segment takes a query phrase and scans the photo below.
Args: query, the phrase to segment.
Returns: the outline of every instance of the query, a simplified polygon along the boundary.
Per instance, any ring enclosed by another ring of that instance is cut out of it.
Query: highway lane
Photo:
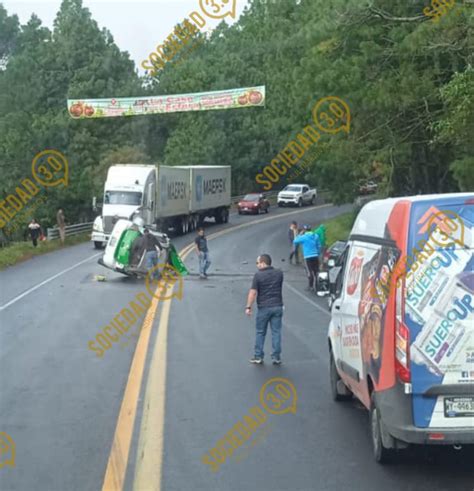
[[[137,338],[131,337],[128,346],[114,345],[101,360],[86,345],[135,295],[143,290],[143,284],[107,270],[97,264],[97,252],[87,243],[38,257],[0,272],[0,430],[10,434],[16,445],[16,466],[0,468],[0,490],[100,490]],[[211,226],[208,230],[217,231],[227,227],[294,211],[273,208],[270,214],[257,217],[232,215],[231,225]],[[178,249],[190,242],[192,235],[174,239]],[[329,216],[349,209],[328,207],[325,212]],[[107,282],[94,281],[95,274],[106,274]],[[312,212],[308,207],[304,216],[310,216]]]
[[[141,432],[135,454],[136,466],[130,470],[126,489],[158,489],[159,469],[162,465],[162,490],[331,490],[346,489],[369,490],[471,490],[474,483],[473,450],[433,449],[414,448],[405,453],[398,464],[383,467],[373,461],[368,433],[368,414],[358,402],[336,403],[331,400],[328,379],[327,327],[329,319],[324,300],[305,293],[306,280],[301,269],[287,264],[286,220],[267,222],[218,237],[210,242],[213,276],[206,282],[195,277],[186,280],[183,299],[172,303],[168,323],[167,352],[159,352],[166,357],[166,385],[163,391],[160,374],[151,369],[145,395],[146,421],[140,424]],[[283,341],[283,365],[277,368],[269,363],[270,339],[266,346],[267,363],[262,367],[250,365],[247,360],[253,355],[254,321],[244,315],[246,296],[255,268],[256,255],[264,252],[271,253],[275,264],[285,271],[285,307]],[[258,404],[261,385],[274,376],[286,377],[295,385],[298,395],[297,414],[269,415],[265,430],[223,463],[215,473],[201,460],[252,407]],[[191,253],[186,262],[194,272],[197,268],[197,258]],[[165,399],[164,423],[160,420],[163,395]],[[310,221],[304,214],[294,217],[301,221]],[[160,331],[166,325],[160,321]]]
[[[169,302],[167,352],[148,353],[137,409],[124,489],[132,489],[134,483],[147,484],[136,489],[158,489],[153,473],[144,476],[142,470],[162,468],[162,490],[339,489],[351,486],[356,489],[471,489],[474,481],[466,452],[411,452],[399,465],[382,468],[374,463],[370,454],[366,412],[356,403],[339,405],[330,401],[327,377],[326,329],[329,318],[323,300],[304,294],[305,279],[301,268],[288,266],[286,232],[289,219],[315,223],[348,209],[327,207],[314,210],[275,210],[274,216],[289,211],[297,214],[266,221],[272,214],[259,217],[232,217],[232,226],[258,220],[262,223],[222,235],[210,241],[214,276],[206,283],[193,276],[185,279],[183,299]],[[101,489],[131,364],[136,342],[134,337],[124,349],[116,345],[100,359],[87,349],[87,342],[142,289],[144,285],[101,268],[91,259],[46,284],[0,312],[0,430],[11,434],[17,445],[17,467],[0,469],[0,490],[94,490]],[[248,363],[254,340],[254,321],[244,317],[245,296],[254,271],[256,254],[267,251],[286,272],[283,354],[284,365],[256,367]],[[200,460],[257,402],[261,383],[276,375],[290,378],[298,392],[297,414],[270,415],[266,432],[236,460],[225,462],[215,475]],[[8,301],[34,285],[95,254],[88,244],[61,251],[70,258],[59,266],[53,254],[36,258],[34,278],[28,276],[28,262],[0,273],[1,284],[9,287],[2,300]],[[159,306],[149,346],[159,348],[159,332],[163,332],[166,306]],[[165,421],[155,425],[155,408],[158,401],[165,401]],[[164,392],[156,385],[157,367],[166,367],[166,384]],[[197,262],[193,251],[185,262],[196,273]],[[175,239],[178,248],[190,243],[191,235]],[[106,272],[108,282],[93,282],[93,275]],[[163,424],[163,447],[159,445],[159,424]],[[209,233],[228,228],[212,226]]]

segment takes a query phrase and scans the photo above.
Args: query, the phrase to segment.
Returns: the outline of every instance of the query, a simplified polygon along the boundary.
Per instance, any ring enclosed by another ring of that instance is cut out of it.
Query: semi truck
[[[217,223],[227,223],[231,204],[231,166],[164,166],[129,164],[120,164],[109,167],[104,189],[104,198],[102,212],[94,221],[91,239],[96,248],[102,248],[109,239],[115,224],[121,218],[130,219],[139,215],[151,229],[165,233],[172,231],[179,235],[195,230],[207,218],[214,218]]]

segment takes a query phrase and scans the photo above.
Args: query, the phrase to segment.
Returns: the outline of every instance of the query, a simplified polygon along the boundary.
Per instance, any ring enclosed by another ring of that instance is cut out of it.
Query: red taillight
[[[431,433],[428,435],[428,439],[431,440],[439,440],[437,441],[443,440],[445,439],[445,435],[441,433]]]
[[[403,279],[397,287],[395,300],[396,304],[395,309],[395,367],[398,378],[405,383],[409,383],[411,379],[409,352],[409,345],[410,341],[409,336],[409,328],[403,323],[404,310],[403,306],[404,298],[405,280]]]

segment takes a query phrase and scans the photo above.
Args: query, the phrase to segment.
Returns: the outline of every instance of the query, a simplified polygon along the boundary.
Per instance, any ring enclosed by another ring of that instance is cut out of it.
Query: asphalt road
[[[228,226],[209,226],[209,234],[228,230],[209,241],[212,263],[209,281],[201,281],[193,274],[184,281],[182,298],[158,302],[146,315],[152,329],[144,328],[125,345],[114,344],[100,359],[86,346],[145,286],[100,267],[90,243],[35,258],[0,273],[0,430],[12,436],[16,446],[16,466],[0,468],[0,490],[93,490],[138,489],[190,490],[337,490],[341,489],[388,490],[470,490],[474,489],[473,452],[448,449],[414,449],[405,453],[398,464],[382,467],[373,462],[367,428],[367,412],[356,402],[334,403],[329,396],[326,330],[329,320],[324,300],[304,293],[306,282],[302,267],[288,266],[287,224],[291,218],[304,223],[318,223],[349,209],[327,206],[322,208],[297,210],[274,210],[260,217],[234,216]],[[255,268],[255,257],[264,251],[272,255],[275,265],[285,271],[283,347],[283,365],[277,368],[269,363],[270,339],[266,342],[266,365],[253,367],[247,361],[253,353],[254,319],[244,316],[246,296]],[[263,383],[274,377],[288,378],[297,391],[296,413],[270,414],[245,446],[241,447],[214,472],[200,459],[259,403],[259,393]],[[197,272],[197,258],[192,250],[185,262],[193,273]],[[189,244],[192,235],[173,240],[179,249]],[[104,273],[108,281],[96,282],[93,276]]]

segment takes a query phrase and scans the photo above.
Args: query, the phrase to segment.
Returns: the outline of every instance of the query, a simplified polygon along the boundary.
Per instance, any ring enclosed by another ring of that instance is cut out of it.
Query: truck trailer
[[[101,216],[96,217],[93,227],[92,240],[96,248],[101,248],[109,239],[114,225],[120,218],[129,219],[139,215],[150,228],[165,233],[173,231],[177,234],[184,234],[197,228],[207,218],[214,218],[217,223],[227,223],[231,204],[231,166],[163,166],[128,164],[122,164],[109,167],[104,190],[104,202]]]

